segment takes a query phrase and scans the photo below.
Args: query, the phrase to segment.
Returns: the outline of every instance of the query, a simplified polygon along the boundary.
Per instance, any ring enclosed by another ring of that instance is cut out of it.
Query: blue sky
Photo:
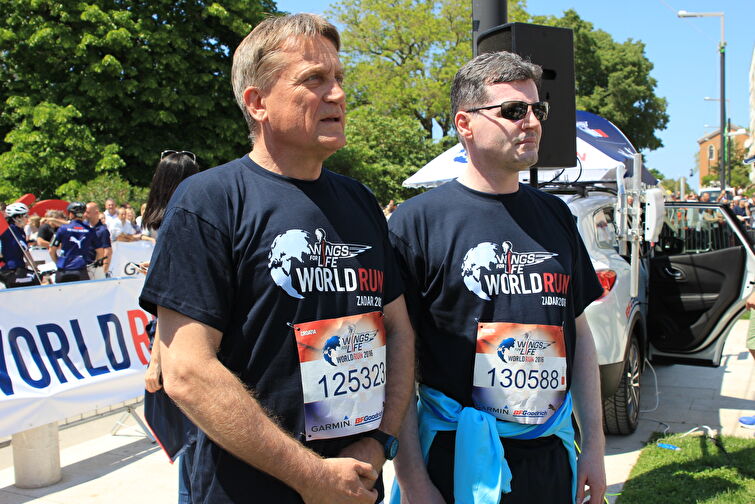
[[[565,0],[527,0],[527,11],[533,15],[560,15],[571,7],[584,19],[610,34],[619,43],[630,38],[644,42],[646,56],[655,66],[651,74],[657,81],[656,94],[667,99],[670,120],[665,130],[658,133],[665,147],[645,153],[648,166],[659,170],[668,178],[689,177],[700,137],[717,129],[720,123],[719,101],[704,101],[705,97],[720,98],[720,59],[718,51],[720,36],[720,17],[680,19],[675,13],[680,10],[692,12],[725,12],[727,114],[735,125],[749,128],[749,71],[755,45],[755,30],[753,26],[755,3],[750,0],[632,0],[625,1]],[[325,0],[279,0],[276,5],[283,11],[324,13],[332,2]],[[697,174],[688,183],[697,188]]]

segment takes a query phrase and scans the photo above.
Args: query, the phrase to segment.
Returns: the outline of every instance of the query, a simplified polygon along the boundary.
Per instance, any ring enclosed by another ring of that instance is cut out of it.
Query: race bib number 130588
[[[476,408],[489,413],[500,419],[525,424],[541,424],[553,415],[563,402],[567,386],[566,352],[562,327],[558,326],[504,323],[480,323],[478,327],[473,385],[473,399]]]

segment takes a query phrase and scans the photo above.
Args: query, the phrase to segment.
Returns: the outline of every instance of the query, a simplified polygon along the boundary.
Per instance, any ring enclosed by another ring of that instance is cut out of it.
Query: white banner
[[[154,242],[145,240],[133,242],[113,242],[112,245],[113,254],[110,267],[110,271],[113,277],[135,276],[141,274],[130,263],[141,263],[150,260],[154,247]],[[30,247],[30,253],[37,266],[46,271],[55,269],[54,264],[47,248],[41,247]]]
[[[109,279],[92,282],[78,282],[0,291],[0,437],[138,397],[144,393],[143,375],[149,356],[149,342],[145,328],[152,316],[138,307],[138,298],[145,278],[141,275],[132,278]]]
[[[131,263],[140,263],[150,260],[154,246],[154,242],[150,241],[143,240],[134,242],[112,242],[113,255],[110,267],[110,272],[113,277],[118,277],[140,275],[136,269],[128,264]]]

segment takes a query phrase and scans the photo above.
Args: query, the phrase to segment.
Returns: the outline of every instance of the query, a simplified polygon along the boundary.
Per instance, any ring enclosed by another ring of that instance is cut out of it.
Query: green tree
[[[432,135],[433,121],[439,126],[444,137],[453,130],[453,119],[450,114],[449,98],[450,84],[456,72],[472,55],[471,28],[471,2],[464,0],[425,1],[421,0],[342,0],[334,5],[329,14],[342,29],[343,59],[347,69],[346,84],[350,107],[370,103],[382,114],[399,115],[413,118],[420,122],[428,137]],[[523,9],[525,1],[509,1],[509,20],[524,21],[527,16]]]
[[[132,184],[147,185],[160,152],[165,149],[187,149],[196,152],[206,167],[235,156],[248,147],[246,126],[233,100],[229,77],[233,48],[265,14],[277,12],[273,0],[158,0],[125,2],[116,0],[0,0],[3,13],[0,20],[0,146],[4,170],[0,174],[0,189],[26,191],[26,184],[43,194],[55,192],[62,179],[85,182],[97,174],[116,170]],[[22,174],[36,172],[28,181]]]
[[[112,198],[119,204],[128,203],[138,211],[141,204],[146,202],[149,187],[137,187],[132,185],[117,174],[102,174],[85,183],[77,181],[71,181],[58,187],[58,195],[63,199],[70,201],[79,201],[84,202],[95,201],[104,209],[105,198]]]
[[[608,119],[618,126],[630,140],[637,150],[654,150],[663,146],[662,141],[655,135],[655,131],[665,129],[669,119],[666,109],[667,99],[654,95],[657,82],[650,74],[654,66],[644,55],[644,43],[630,39],[622,43],[617,42],[606,32],[593,28],[592,23],[582,20],[574,10],[567,10],[561,18],[550,16],[534,16],[532,22],[572,29],[574,33],[574,40],[577,108],[595,113]]]
[[[100,149],[90,128],[81,123],[81,114],[71,104],[65,107],[46,102],[33,105],[28,97],[13,96],[7,100],[8,109],[5,114],[17,125],[7,134],[6,139],[12,146],[10,150],[0,154],[0,164],[3,168],[2,176],[7,182],[6,186],[0,188],[0,200],[8,200],[22,193],[32,192],[40,200],[54,197],[58,186],[71,180],[92,178],[97,173],[114,172],[125,165],[118,153],[119,147],[112,143]]]
[[[337,152],[325,162],[325,167],[333,171],[358,179],[371,189],[381,204],[385,206],[391,199],[402,201],[420,192],[419,190],[401,187],[401,182],[449,146],[449,142],[435,142],[425,137],[423,129],[419,123],[412,118],[400,115],[390,116],[382,114],[373,105],[364,105],[349,112],[346,126],[347,146]]]

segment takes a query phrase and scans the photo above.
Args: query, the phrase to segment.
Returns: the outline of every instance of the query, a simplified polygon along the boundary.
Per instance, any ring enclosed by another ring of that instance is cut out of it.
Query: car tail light
[[[603,288],[603,294],[597,299],[601,299],[606,296],[610,292],[614,285],[617,277],[617,275],[615,271],[608,269],[603,270],[597,270],[596,272],[598,279],[600,283]]]

